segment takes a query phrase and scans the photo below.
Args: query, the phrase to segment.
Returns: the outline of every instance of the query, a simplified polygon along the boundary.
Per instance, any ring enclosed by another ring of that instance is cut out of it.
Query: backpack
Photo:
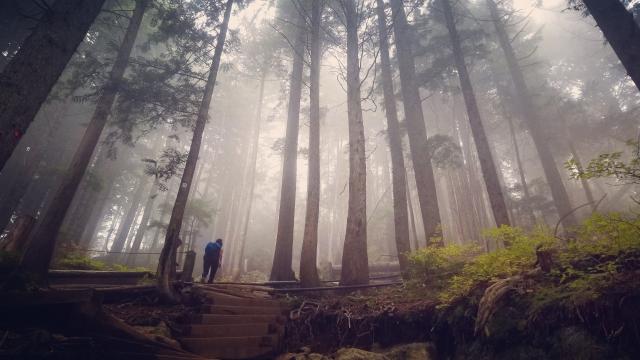
[[[205,256],[211,257],[216,255],[216,253],[219,253],[220,247],[217,243],[211,242],[210,242],[206,245],[205,250]]]

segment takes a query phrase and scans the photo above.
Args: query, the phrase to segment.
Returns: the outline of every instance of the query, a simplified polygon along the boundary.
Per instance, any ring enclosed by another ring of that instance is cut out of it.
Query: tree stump
[[[544,273],[550,272],[553,267],[555,263],[553,257],[555,250],[553,249],[543,249],[541,245],[536,248],[536,255],[537,259],[536,263]]]
[[[21,253],[26,246],[26,243],[31,232],[34,227],[36,221],[34,217],[27,215],[19,215],[13,223],[9,224],[6,231],[7,235],[5,240],[0,245],[0,250],[10,252]]]
[[[183,270],[181,276],[182,281],[184,282],[188,282],[192,281],[193,277],[192,278],[194,268],[195,266],[195,261],[196,255],[195,251],[188,251],[186,254],[184,261]]]

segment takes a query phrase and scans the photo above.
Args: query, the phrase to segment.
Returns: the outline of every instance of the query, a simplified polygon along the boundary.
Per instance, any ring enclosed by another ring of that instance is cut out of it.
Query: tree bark
[[[320,281],[317,268],[318,231],[320,204],[320,86],[321,38],[320,32],[322,12],[322,0],[312,0],[311,7],[311,39],[310,62],[310,110],[309,133],[307,198],[305,223],[300,263],[300,281],[303,286],[307,287],[320,286]]]
[[[265,66],[262,70],[260,81],[255,123],[254,126],[254,132],[253,145],[251,157],[251,172],[249,178],[250,187],[248,195],[248,202],[247,209],[244,221],[243,230],[241,236],[241,241],[239,253],[239,265],[237,274],[234,278],[238,279],[243,271],[243,261],[244,257],[248,231],[253,204],[255,187],[255,178],[257,163],[257,157],[259,145],[260,132],[265,83],[268,70]]]
[[[640,29],[632,14],[628,11],[620,0],[582,0],[592,16],[603,33],[607,41],[611,46],[637,88],[640,89]]]
[[[393,202],[394,214],[394,224],[395,242],[401,270],[404,272],[407,268],[407,259],[404,255],[411,251],[408,216],[406,178],[402,141],[393,85],[393,78],[389,53],[388,30],[384,4],[383,0],[377,0],[378,31],[380,55],[381,77],[387,125],[387,134],[391,157]]]
[[[529,188],[524,171],[524,167],[521,156],[520,152],[520,148],[517,139],[512,118],[508,117],[508,122],[510,133],[512,140],[514,148],[514,154],[518,168],[518,174],[520,179],[520,183],[523,189],[523,195],[525,203],[525,210],[530,220],[532,226],[536,224],[536,218],[530,203],[531,196]]]
[[[454,61],[467,111],[470,126],[477,152],[489,200],[497,227],[504,225],[510,226],[510,222],[504,197],[500,183],[499,177],[482,121],[475,94],[469,75],[464,56],[458,31],[456,26],[452,7],[449,0],[439,0],[440,5],[443,12],[450,39]]]
[[[125,249],[125,245],[134,222],[146,187],[146,182],[141,179],[133,193],[129,207],[126,212],[123,219],[120,224],[115,238],[110,250],[113,254],[110,254],[109,258],[113,261],[124,258],[121,253]]]
[[[412,235],[413,233],[415,251],[420,248],[418,237],[417,228],[415,222],[415,216],[414,211],[413,202],[411,198],[411,193],[409,188],[407,179],[405,174],[405,183],[407,203],[409,212],[409,216]]]
[[[273,263],[270,277],[270,281],[280,281],[295,280],[295,275],[292,269],[293,236],[295,211],[298,136],[299,128],[299,118],[301,97],[305,47],[304,40],[305,31],[304,31],[302,15],[298,21],[298,32],[293,47],[293,62],[290,80],[289,99],[286,135],[283,156],[283,171],[280,197],[277,236]]]
[[[513,83],[517,101],[540,159],[546,179],[550,188],[555,206],[557,209],[560,217],[565,219],[561,222],[566,229],[575,226],[577,222],[572,210],[569,198],[549,145],[545,138],[545,134],[541,127],[539,118],[533,103],[531,97],[527,84],[501,17],[499,13],[498,8],[494,0],[487,0],[487,2],[495,28],[497,37],[504,54]]]
[[[91,120],[76,151],[64,177],[52,200],[51,205],[42,218],[41,224],[35,233],[30,244],[23,255],[21,263],[23,270],[32,272],[42,280],[46,280],[47,272],[55,246],[56,237],[70,204],[90,161],[103,129],[110,114],[120,84],[122,80],[140,27],[148,0],[138,0],[112,69],[108,81],[99,99]]]
[[[167,230],[163,247],[159,259],[157,271],[157,281],[158,289],[165,301],[176,301],[175,296],[171,282],[175,273],[176,250],[179,245],[179,239],[182,222],[197,162],[204,130],[208,119],[209,110],[223,51],[233,4],[233,0],[227,0],[223,21],[219,31],[212,62],[195,126],[192,140],[185,166]]]
[[[596,209],[596,202],[593,196],[593,193],[590,185],[587,179],[581,178],[580,181],[584,191],[587,200],[590,205],[590,207],[594,212]],[[577,152],[573,143],[570,139],[567,139],[568,145],[574,160],[579,170],[582,170],[582,165],[581,160]]]
[[[359,59],[359,45],[358,32],[360,17],[355,0],[344,0],[347,36],[347,95],[349,139],[349,192],[347,220],[343,253],[342,258],[342,267],[340,285],[351,285],[368,284],[369,278],[367,243],[366,192],[366,161],[364,131],[361,103],[361,87]]]
[[[36,221],[32,216],[26,215],[19,215],[13,223],[7,228],[6,237],[0,245],[0,250],[7,252],[12,252],[17,254],[21,253],[27,243],[28,237]]]
[[[131,248],[131,252],[134,253],[139,251],[141,247],[142,241],[149,224],[149,221],[154,210],[155,200],[158,195],[158,187],[159,183],[158,178],[156,178],[149,193],[146,203],[144,207],[143,213],[140,224],[138,228]],[[134,254],[129,254],[126,261],[127,266],[133,266],[136,262]]]
[[[432,165],[426,149],[427,135],[419,90],[416,80],[415,66],[412,47],[413,41],[413,35],[409,27],[404,9],[402,0],[390,0],[392,12],[394,32],[400,77],[401,90],[403,101],[411,155],[425,234],[428,244],[430,237],[438,234],[438,226],[441,222],[438,204],[435,180]]]
[[[110,198],[113,190],[114,178],[109,178],[107,183],[99,193],[97,199],[95,199],[95,203],[91,206],[91,214],[88,221],[83,226],[82,234],[80,236],[81,240],[80,245],[81,248],[89,247],[92,242],[99,224],[104,216],[105,210],[105,205]]]
[[[68,0],[55,2],[41,20],[0,75],[0,135],[0,172],[15,149],[21,137],[34,119],[38,111],[92,24],[102,8],[104,0]]]
[[[107,253],[109,249],[109,241],[116,228],[117,223],[121,220],[121,216],[119,213],[121,207],[119,207],[115,209],[112,219],[110,227],[105,237],[103,248],[104,252]]]
[[[36,148],[31,150],[32,151],[19,153],[23,157],[21,161],[24,165],[20,166],[16,172],[10,172],[15,179],[5,192],[5,196],[0,197],[0,229],[5,229],[9,224],[12,217],[22,200],[39,168],[42,167],[40,160],[40,155]],[[26,165],[28,163],[31,165]]]

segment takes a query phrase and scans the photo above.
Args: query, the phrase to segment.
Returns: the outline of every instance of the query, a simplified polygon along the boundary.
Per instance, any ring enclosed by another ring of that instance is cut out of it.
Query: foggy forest
[[[640,3],[636,0],[0,0],[0,359],[502,359],[638,359],[640,355],[640,122]]]

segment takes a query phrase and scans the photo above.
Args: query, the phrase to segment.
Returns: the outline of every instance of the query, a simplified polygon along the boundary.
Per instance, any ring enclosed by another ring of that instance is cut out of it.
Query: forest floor
[[[594,216],[573,232],[571,238],[562,238],[548,229],[524,230],[506,227],[492,230],[491,237],[506,246],[491,253],[484,253],[472,247],[453,246],[421,249],[409,255],[410,265],[402,285],[346,293],[336,290],[282,297],[291,310],[284,331],[281,359],[338,359],[412,359],[478,359],[483,360],[532,359],[640,359],[640,217],[612,214]],[[50,353],[74,354],[70,359],[114,358],[116,351],[182,351],[175,339],[180,338],[191,316],[206,302],[195,286],[181,288],[181,305],[162,305],[154,294],[135,294],[104,303],[101,308],[104,316],[87,316],[85,306],[62,304],[17,314],[0,306],[0,355],[21,354],[15,358],[49,358]],[[97,325],[108,325],[111,332],[98,331]],[[97,350],[100,356],[85,356]]]
[[[290,352],[281,359],[312,359],[309,354],[324,354],[317,359],[352,359],[340,353],[346,348],[356,348],[384,355],[379,359],[395,359],[392,355],[401,344],[411,344],[408,349],[423,355],[426,350],[431,356],[417,355],[416,359],[577,359],[637,359],[640,354],[640,316],[637,311],[640,306],[640,262],[620,273],[618,279],[607,289],[579,303],[572,300],[565,302],[571,295],[544,299],[541,289],[551,287],[549,276],[539,273],[524,283],[511,287],[490,305],[491,313],[478,330],[478,322],[488,310],[481,305],[491,293],[489,282],[478,286],[467,297],[445,304],[432,293],[420,292],[404,285],[343,296],[317,296],[301,297],[294,300],[298,305],[297,310],[287,326],[286,349]],[[372,355],[360,354],[352,358],[368,358]],[[412,359],[406,351],[400,358]],[[640,258],[640,253],[633,256]]]
[[[345,294],[336,292],[284,298],[292,308],[286,327],[281,360],[424,359],[636,359],[640,353],[638,325],[640,320],[640,252],[629,252],[612,259],[602,257],[575,264],[577,269],[587,269],[597,276],[605,274],[592,269],[592,263],[605,264],[610,260],[622,265],[596,292],[587,293],[583,288],[560,292],[559,276],[570,276],[566,269],[557,273],[532,270],[506,278],[514,281],[499,299],[494,299],[492,313],[481,328],[477,330],[478,319],[483,317],[483,302],[501,280],[479,283],[465,296],[446,302],[432,287],[418,286],[409,279],[405,284]],[[60,324],[68,321],[68,309],[54,314],[33,313],[31,317],[44,321],[35,326],[36,321],[19,328],[0,327],[0,354],[21,354],[14,359],[94,359],[113,358],[130,346],[125,338],[93,332],[70,331]],[[203,302],[197,291],[183,291],[182,302],[176,305],[162,305],[154,294],[128,296],[103,305],[104,314],[120,320],[156,343],[179,349],[178,339],[189,319]],[[167,350],[161,346],[147,351]]]
[[[592,360],[607,359],[640,359],[640,273],[640,220],[636,215],[609,214],[594,215],[572,233],[570,238],[562,238],[549,229],[541,228],[529,231],[507,227],[492,230],[488,237],[507,246],[490,253],[476,252],[473,246],[454,246],[421,249],[409,255],[410,265],[403,285],[348,294],[311,294],[291,299],[294,311],[287,327],[286,348],[296,360],[309,358],[305,352],[342,360],[338,352],[346,347],[372,350],[378,355],[401,344],[427,344],[431,354],[437,359],[559,359]]]

